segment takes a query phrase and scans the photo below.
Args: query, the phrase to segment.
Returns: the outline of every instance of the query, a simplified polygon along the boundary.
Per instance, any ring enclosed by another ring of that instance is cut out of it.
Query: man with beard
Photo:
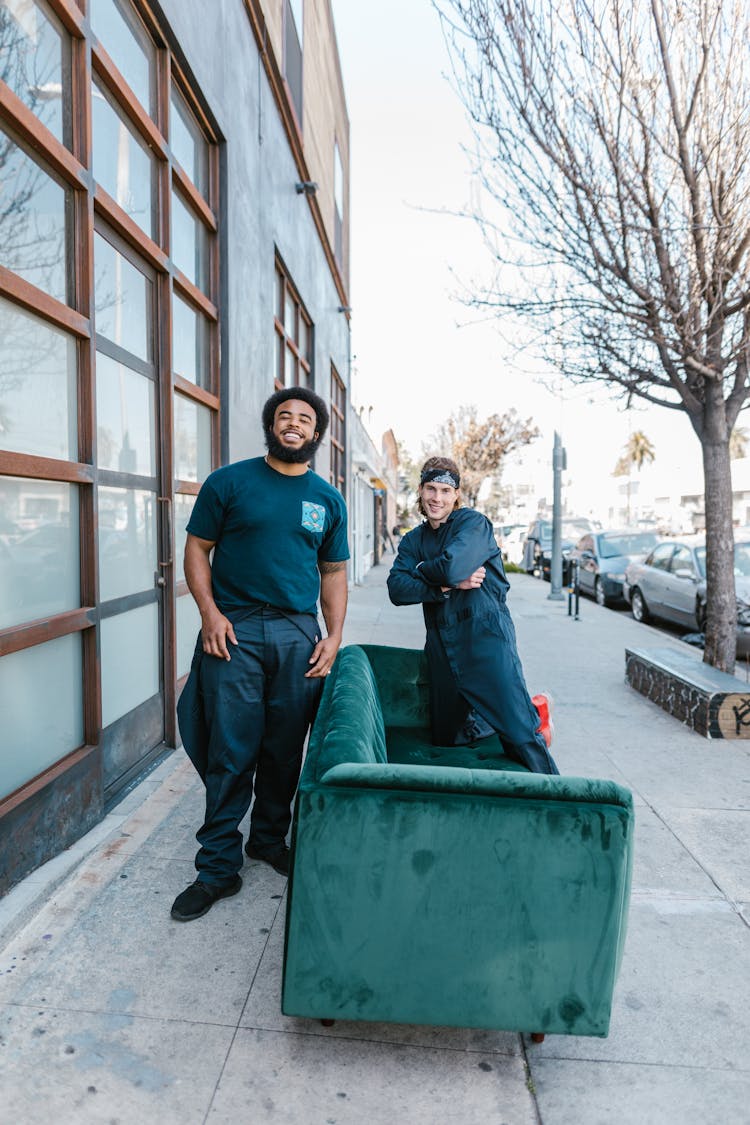
[[[263,860],[281,874],[288,874],[289,854],[285,841],[291,818],[290,807],[299,778],[304,742],[322,690],[341,642],[347,598],[347,518],[343,496],[308,467],[328,425],[329,415],[324,400],[306,388],[292,387],[276,392],[263,406],[262,421],[268,454],[219,468],[203,483],[187,527],[184,575],[201,613],[202,626],[191,670],[177,709],[184,746],[206,785],[206,818],[196,837],[201,846],[194,861],[199,877],[176,898],[171,917],[184,922],[203,916],[218,899],[236,894],[241,889],[242,835],[238,828],[256,791],[245,854],[252,859]],[[315,611],[318,593],[328,635],[322,638]]]

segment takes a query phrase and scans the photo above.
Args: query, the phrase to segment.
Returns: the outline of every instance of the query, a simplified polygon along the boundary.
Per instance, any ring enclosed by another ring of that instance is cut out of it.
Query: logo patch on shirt
[[[313,532],[321,532],[325,529],[326,511],[325,506],[307,501],[302,501],[302,526],[306,529]]]

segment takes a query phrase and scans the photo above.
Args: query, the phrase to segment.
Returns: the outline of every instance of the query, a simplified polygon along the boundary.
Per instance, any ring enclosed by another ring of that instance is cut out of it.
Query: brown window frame
[[[274,290],[275,307],[274,314],[275,345],[274,354],[274,389],[278,390],[288,386],[303,385],[313,389],[314,383],[313,357],[314,353],[314,325],[282,260],[277,253],[275,261]],[[286,379],[286,374],[290,355],[299,369],[305,373],[305,383]],[[287,300],[291,300],[295,310],[295,318],[294,329],[292,333],[287,332],[285,313]],[[308,356],[302,354],[300,339],[300,323],[305,323],[307,330]],[[280,347],[283,361],[280,379],[277,359]]]
[[[140,0],[128,0],[140,29],[154,44],[154,114],[151,118],[92,31],[77,0],[45,0],[69,38],[71,147],[66,147],[4,83],[0,80],[0,124],[20,141],[40,166],[73,193],[66,234],[73,246],[69,272],[70,304],[60,302],[0,264],[0,296],[75,337],[77,358],[78,422],[78,461],[63,461],[0,449],[0,474],[79,484],[80,522],[81,605],[77,609],[0,630],[0,657],[56,638],[82,631],[83,652],[84,745],[70,756],[96,745],[101,727],[101,688],[98,666],[98,625],[100,621],[95,489],[99,476],[96,452],[93,230],[109,231],[153,272],[159,326],[153,330],[159,399],[158,457],[165,510],[176,494],[197,494],[201,483],[173,478],[174,395],[176,391],[211,411],[212,467],[218,464],[220,435],[219,320],[220,269],[218,228],[220,139],[169,46],[168,40],[148,5]],[[155,160],[153,239],[92,179],[92,79],[95,75]],[[207,319],[209,388],[203,388],[172,372],[172,290]],[[176,268],[170,257],[170,214],[172,186],[206,228],[208,262],[205,289],[196,286]],[[173,156],[169,145],[170,93],[174,83],[206,139],[208,168],[206,193],[202,194]],[[176,725],[174,720],[176,597],[187,595],[187,584],[177,581],[165,570],[165,730],[167,741],[175,745]],[[165,520],[169,541],[161,544],[173,551],[171,525]],[[111,483],[113,474],[102,471],[103,482]]]
[[[331,450],[330,461],[330,481],[345,497],[347,480],[346,467],[346,386],[337,371],[335,365],[331,363],[330,406],[330,416],[331,420],[330,437]]]

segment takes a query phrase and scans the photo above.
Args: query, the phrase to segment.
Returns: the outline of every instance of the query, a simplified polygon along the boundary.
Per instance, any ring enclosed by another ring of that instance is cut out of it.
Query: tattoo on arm
[[[318,560],[318,568],[321,574],[322,575],[332,573],[346,569],[346,560],[340,561],[330,561]]]

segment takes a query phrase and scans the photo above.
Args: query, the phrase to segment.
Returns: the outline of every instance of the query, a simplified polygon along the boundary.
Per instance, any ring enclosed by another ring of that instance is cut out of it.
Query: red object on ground
[[[540,724],[537,730],[541,732],[548,750],[552,742],[554,731],[554,726],[551,718],[553,707],[553,701],[552,696],[547,693],[540,693],[533,696],[531,700],[538,712],[540,717]]]

